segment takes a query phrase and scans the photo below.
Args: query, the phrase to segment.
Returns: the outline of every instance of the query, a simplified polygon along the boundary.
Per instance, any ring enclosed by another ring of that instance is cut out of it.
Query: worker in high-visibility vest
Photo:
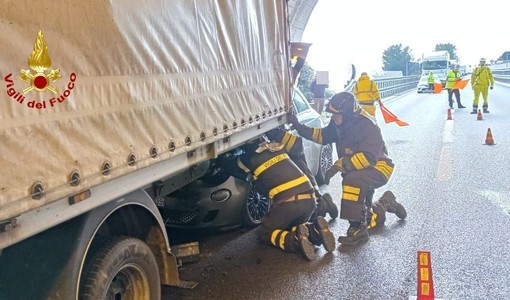
[[[471,80],[471,84],[474,91],[473,109],[471,114],[476,114],[478,109],[479,97],[481,93],[484,100],[482,108],[484,113],[489,113],[488,106],[488,88],[493,89],[494,85],[494,80],[491,68],[485,65],[486,61],[485,58],[481,58],[479,66],[474,69],[472,73]]]
[[[358,80],[354,86],[352,92],[355,96],[362,108],[367,112],[373,117],[375,118],[375,112],[376,110],[375,103],[380,101],[381,99],[377,84],[372,80],[370,78],[366,72],[363,72]]]
[[[429,93],[434,93],[434,89],[435,79],[434,75],[432,71],[430,71],[428,76],[427,79],[428,84],[429,88]]]
[[[446,81],[445,88],[447,89],[448,95],[448,101],[450,109],[453,109],[453,96],[454,94],[457,102],[458,109],[459,108],[464,108],[466,107],[461,104],[460,93],[459,88],[455,88],[455,84],[459,81],[461,80],[461,74],[459,70],[459,65],[457,64],[453,67],[454,68],[449,70],[446,77]]]

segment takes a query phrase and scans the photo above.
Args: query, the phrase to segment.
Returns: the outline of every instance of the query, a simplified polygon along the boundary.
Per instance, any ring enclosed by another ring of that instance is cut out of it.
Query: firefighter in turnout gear
[[[288,131],[278,128],[274,129],[266,134],[271,141],[275,141],[281,143],[291,159],[305,174],[313,185],[317,202],[317,207],[312,215],[311,220],[315,220],[319,216],[325,217],[327,213],[332,219],[336,219],[338,216],[338,209],[329,193],[321,194],[319,187],[315,178],[308,166],[304,153],[303,143],[302,138]]]
[[[307,177],[291,159],[285,150],[283,144],[266,140],[259,143],[250,143],[244,146],[245,153],[238,158],[237,163],[239,168],[252,175],[256,185],[260,191],[267,194],[271,201],[271,207],[269,211],[263,218],[259,230],[259,236],[260,240],[290,253],[301,252],[307,260],[313,260],[315,256],[314,245],[323,245],[327,252],[335,251],[335,238],[328,225],[327,221],[322,217],[318,217],[313,223],[308,222],[316,206],[315,194],[313,186]]]
[[[369,240],[367,218],[371,219],[370,213],[373,212],[372,198],[376,189],[386,184],[393,172],[394,164],[388,156],[383,138],[380,129],[370,115],[360,107],[353,94],[349,92],[342,92],[333,96],[326,107],[326,111],[332,113],[332,121],[324,128],[313,128],[300,124],[294,116],[291,120],[293,125],[301,136],[320,144],[336,143],[338,159],[326,174],[326,182],[338,173],[342,173],[342,195],[340,213],[340,218],[348,220],[350,225],[346,236],[340,237],[339,241],[344,245],[354,245]],[[397,205],[394,198],[385,208],[385,212],[399,211],[400,216],[405,217],[401,207]],[[382,213],[377,214],[382,217]]]
[[[484,58],[482,58],[478,67],[473,70],[471,78],[471,84],[474,91],[473,109],[471,114],[476,114],[478,109],[479,97],[481,93],[483,98],[483,103],[482,107],[484,113],[489,113],[488,106],[488,88],[493,89],[494,85],[494,80],[492,72],[490,68],[484,64],[487,62]]]
[[[363,72],[353,88],[353,93],[358,101],[362,108],[367,112],[375,119],[376,110],[375,103],[380,101],[381,99],[377,84],[372,80],[370,78],[366,72]]]

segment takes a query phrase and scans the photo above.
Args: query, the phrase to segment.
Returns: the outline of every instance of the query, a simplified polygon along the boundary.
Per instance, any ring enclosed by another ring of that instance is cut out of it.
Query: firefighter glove
[[[343,158],[341,158],[338,160],[326,171],[325,176],[325,181],[328,185],[332,177],[336,175],[338,172],[345,173],[345,170],[343,166]]]
[[[295,127],[299,124],[299,122],[296,115],[295,115],[291,113],[289,113],[288,116],[288,123],[292,124],[294,128]]]
[[[298,134],[303,131],[306,127],[306,126],[300,123],[295,115],[291,115],[291,116],[288,120],[290,124],[291,124],[293,129],[295,129],[298,133]]]

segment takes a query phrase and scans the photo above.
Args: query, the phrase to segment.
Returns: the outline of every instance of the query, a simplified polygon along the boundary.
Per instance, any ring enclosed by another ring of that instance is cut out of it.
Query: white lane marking
[[[447,146],[444,146],[441,150],[441,152],[435,180],[441,182],[449,181],[453,179],[453,164],[452,151],[451,147]]]
[[[435,180],[441,182],[449,181],[453,179],[453,155],[452,150],[449,144],[453,143],[454,137],[453,133],[454,129],[454,120],[447,120],[445,123],[445,127],[443,133],[443,146],[441,150],[436,176]]]
[[[506,213],[510,214],[510,203],[508,200],[510,197],[510,193],[505,193],[487,190],[484,190],[479,193],[493,203],[497,205],[503,209]]]
[[[444,144],[448,144],[453,143],[453,138],[454,140],[453,134],[454,128],[454,124],[453,120],[448,120],[450,121],[445,122],[445,127],[443,133],[443,142]]]

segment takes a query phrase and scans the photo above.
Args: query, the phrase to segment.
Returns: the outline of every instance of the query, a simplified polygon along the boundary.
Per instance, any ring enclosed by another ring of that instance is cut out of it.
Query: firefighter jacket
[[[319,187],[315,178],[315,176],[310,169],[307,163],[306,157],[304,151],[303,142],[303,138],[289,131],[278,128],[275,129],[270,131],[266,135],[271,141],[275,141],[281,144],[289,155],[291,159],[307,176],[315,190],[318,191]]]
[[[251,172],[256,183],[261,189],[266,192],[274,205],[293,196],[300,194],[313,193],[313,187],[308,178],[290,158],[283,148],[283,145],[279,143],[262,143],[256,151],[250,151],[238,158],[238,166],[247,172]]]
[[[325,128],[313,128],[300,124],[296,124],[296,129],[302,137],[313,141],[320,144],[336,143],[336,147],[339,159],[335,162],[335,166],[343,173],[347,173],[368,168],[375,168],[389,179],[392,173],[394,165],[392,161],[387,154],[387,151],[380,129],[369,115],[364,111],[355,114],[349,119],[344,118],[344,122],[339,127],[332,121]]]
[[[368,75],[361,75],[354,87],[352,91],[358,101],[362,105],[372,105],[381,98],[379,92],[378,87],[376,83],[370,79]]]
[[[291,132],[287,131],[278,128],[276,129],[272,130],[265,135],[272,141],[275,141],[281,144],[286,152],[292,157],[303,157],[304,155],[303,143],[301,137],[293,134]]]
[[[478,85],[483,86],[493,86],[494,84],[494,80],[492,72],[490,68],[486,66],[478,66],[473,70],[471,78],[471,82],[472,86]]]
[[[454,86],[457,81],[460,80],[460,72],[458,71],[453,70],[449,70],[446,77],[446,81],[445,88],[448,89],[453,89]]]

